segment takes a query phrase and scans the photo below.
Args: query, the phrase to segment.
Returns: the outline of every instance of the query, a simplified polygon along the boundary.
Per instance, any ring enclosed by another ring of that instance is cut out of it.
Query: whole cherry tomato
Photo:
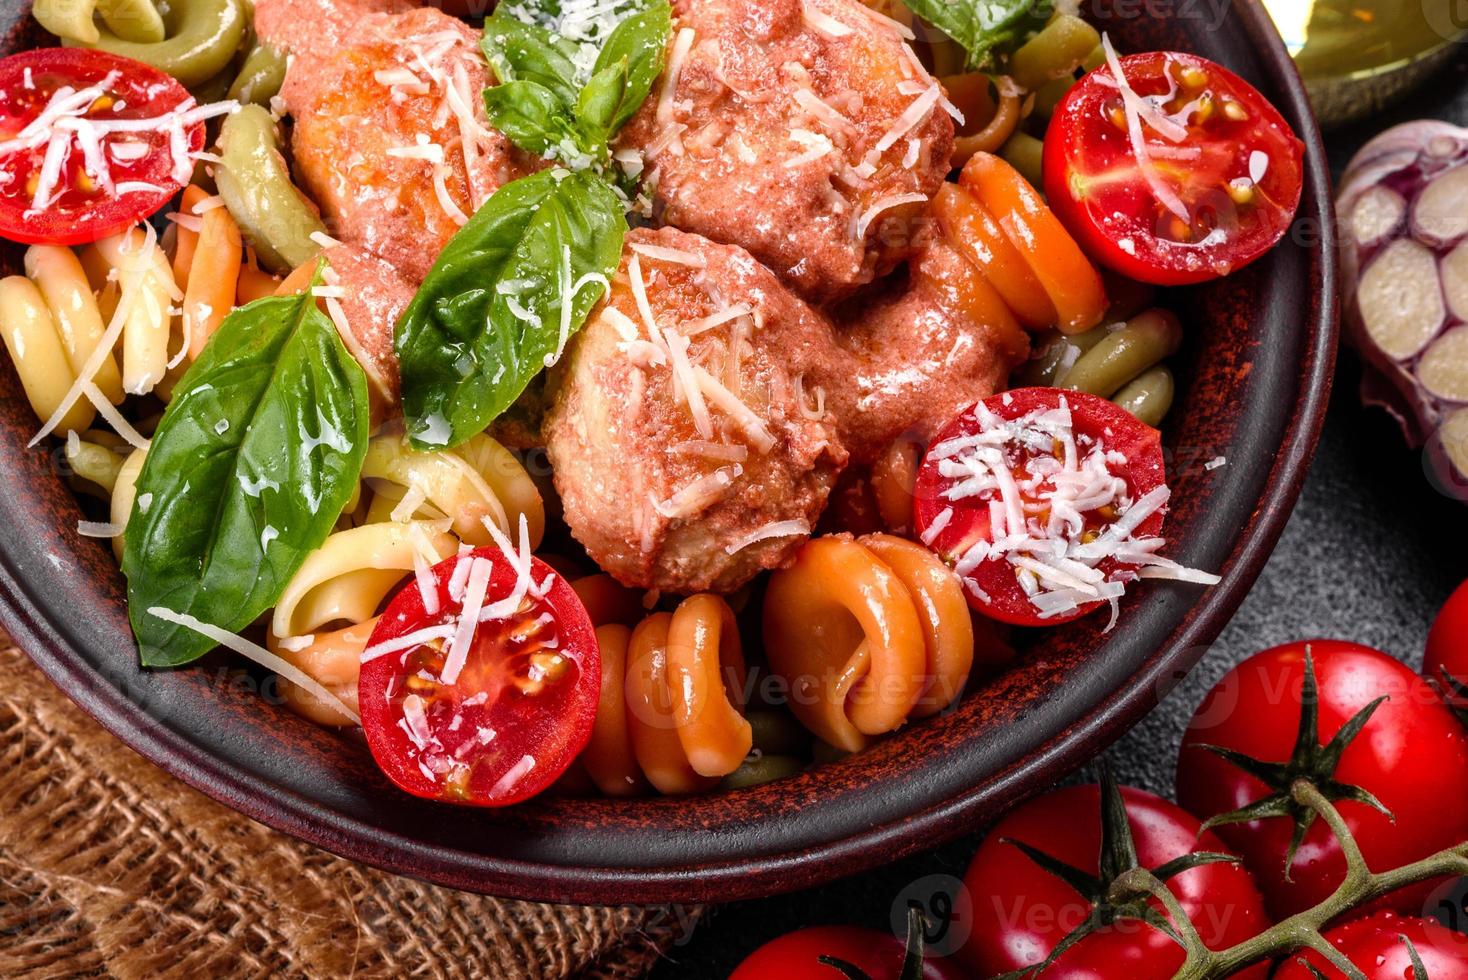
[[[1468,582],[1464,582],[1449,599],[1440,612],[1429,634],[1424,662],[1423,673],[1430,680],[1442,682],[1444,670],[1453,678],[1468,685]]]
[[[1468,937],[1431,919],[1403,918],[1389,911],[1347,923],[1325,933],[1325,937],[1371,980],[1415,980],[1413,954],[1429,980],[1468,980]],[[1344,974],[1313,950],[1288,956],[1275,974],[1274,980],[1344,980]]]
[[[1289,644],[1254,655],[1221,680],[1200,705],[1186,734],[1177,767],[1177,798],[1184,807],[1203,818],[1232,814],[1217,833],[1241,855],[1259,883],[1274,917],[1282,918],[1320,903],[1338,886],[1346,869],[1341,847],[1327,825],[1291,798],[1291,786],[1308,778],[1334,803],[1373,870],[1396,868],[1468,839],[1468,745],[1454,716],[1422,678],[1386,654],[1348,642],[1316,641]],[[1383,897],[1374,907],[1419,912],[1433,881]],[[1297,849],[1290,848],[1297,826],[1305,831]]]
[[[1252,937],[1270,926],[1261,897],[1245,868],[1224,858],[1224,845],[1215,834],[1200,831],[1200,821],[1172,803],[1140,790],[1124,789],[1114,798],[1095,785],[1062,788],[1018,807],[995,827],[978,851],[964,880],[973,904],[973,932],[963,953],[978,976],[991,976],[1043,964],[1064,939],[1100,918],[1113,920],[1086,933],[1038,974],[1042,977],[1113,977],[1134,980],[1169,980],[1186,959],[1180,945],[1144,917],[1162,915],[1156,898],[1138,896],[1119,904],[1107,899],[1112,877],[1134,865],[1154,870],[1176,897],[1208,946],[1221,949]],[[1113,815],[1108,824],[1117,831],[1103,833],[1102,809],[1109,798]],[[1268,968],[1260,965],[1237,975],[1262,980]],[[1197,865],[1169,873],[1168,864],[1181,859]],[[1114,815],[1124,800],[1125,821]]]
[[[730,976],[729,980],[841,980],[842,974],[834,967],[821,962],[821,957],[835,958],[855,967],[872,980],[898,980],[906,952],[904,943],[891,934],[870,929],[841,926],[827,926],[802,929],[782,936],[759,948],[741,963]],[[944,960],[929,959],[924,962],[923,980],[965,980],[969,974]]]

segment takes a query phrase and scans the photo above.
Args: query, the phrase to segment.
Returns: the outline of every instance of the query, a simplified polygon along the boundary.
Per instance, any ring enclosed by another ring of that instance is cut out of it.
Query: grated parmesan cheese
[[[769,524],[757,529],[725,546],[726,554],[733,555],[763,541],[791,537],[808,537],[812,531],[809,522],[803,519],[794,519]]]
[[[146,610],[150,616],[192,630],[249,659],[309,693],[323,704],[337,710],[357,724],[361,723],[360,715],[353,708],[299,668],[263,647],[235,634],[186,614],[156,606]]]

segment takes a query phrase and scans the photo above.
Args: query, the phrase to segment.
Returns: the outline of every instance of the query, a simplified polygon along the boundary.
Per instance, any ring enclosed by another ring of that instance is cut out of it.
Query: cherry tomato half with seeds
[[[1001,490],[968,491],[972,476],[962,459],[965,449],[950,451],[1022,422],[1002,445],[1008,472],[1018,490],[1032,529],[1048,523],[1055,482],[1042,476],[1042,467],[1056,469],[1067,452],[1061,441],[1038,437],[1029,420],[1068,407],[1076,449],[1083,460],[1098,452],[1111,476],[1125,483],[1125,497],[1134,502],[1167,483],[1160,434],[1111,402],[1093,395],[1051,388],[1023,388],[996,395],[967,410],[940,432],[924,455],[915,486],[914,520],[920,539],[959,571],[969,603],[979,614],[1015,626],[1054,626],[1078,619],[1105,605],[1101,602],[1084,603],[1071,611],[1045,616],[1022,585],[1018,570],[1006,557],[986,558],[970,569],[973,550],[995,542],[995,508],[1004,502]],[[1110,503],[1085,509],[1082,541],[1092,541],[1122,516]],[[1141,522],[1133,532],[1136,537],[1156,537],[1161,531],[1165,515],[1161,509]],[[1127,565],[1115,558],[1104,558],[1095,568],[1110,580],[1126,574]]]
[[[1341,846],[1325,822],[1288,798],[1295,780],[1307,778],[1333,801],[1372,869],[1398,868],[1468,839],[1468,740],[1452,713],[1423,679],[1389,655],[1351,642],[1311,641],[1284,645],[1253,656],[1220,680],[1199,706],[1184,737],[1177,767],[1177,801],[1203,819],[1256,807],[1285,815],[1263,815],[1217,826],[1217,833],[1242,857],[1263,891],[1273,916],[1282,919],[1324,901],[1343,880],[1346,865]],[[1418,913],[1437,882],[1424,882],[1381,897],[1370,907]],[[1365,723],[1337,755],[1322,751],[1346,725],[1367,712]],[[1246,771],[1209,746],[1266,764],[1268,780]],[[1298,822],[1308,822],[1308,828],[1285,873],[1292,836]],[[1370,795],[1391,817],[1360,797],[1358,790]]]
[[[1261,257],[1282,238],[1295,216],[1301,199],[1303,145],[1277,110],[1250,84],[1216,63],[1186,52],[1152,52],[1119,58],[1120,69],[1137,98],[1138,113],[1130,113],[1109,65],[1095,69],[1074,86],[1055,111],[1045,139],[1043,173],[1049,204],[1093,259],[1130,278],[1159,285],[1184,285],[1224,277]],[[1146,162],[1139,162],[1136,141],[1143,142]]]
[[[1404,918],[1389,911],[1347,923],[1324,933],[1324,938],[1333,945],[1370,980],[1414,980],[1414,951],[1426,976],[1432,980],[1468,980],[1468,937],[1432,919]],[[1313,950],[1288,955],[1274,975],[1274,980],[1345,980],[1345,975]]]
[[[600,691],[600,656],[591,620],[571,585],[538,559],[530,558],[528,576],[522,576],[515,559],[494,548],[483,548],[444,561],[431,570],[431,583],[409,583],[388,605],[365,650],[358,690],[362,723],[375,761],[397,786],[418,797],[481,806],[506,806],[533,797],[557,781],[590,740]],[[472,628],[461,621],[478,619]]]
[[[169,75],[144,63],[106,52],[81,48],[47,48],[27,51],[0,60],[0,237],[27,243],[70,245],[92,242],[129,228],[162,208],[191,177],[196,156],[204,148],[204,120],[187,115],[195,103],[187,90]]]
[[[899,980],[906,950],[903,942],[891,934],[864,928],[841,926],[826,926],[802,929],[782,936],[759,948],[737,966],[728,980],[840,980],[843,974],[834,967],[820,962],[823,956],[837,959],[855,967],[872,980]],[[922,980],[963,980],[970,975],[944,960],[926,959],[923,966]]]
[[[1445,684],[1444,673],[1468,686],[1468,582],[1464,582],[1449,599],[1440,612],[1429,634],[1424,661],[1423,675],[1431,681]]]

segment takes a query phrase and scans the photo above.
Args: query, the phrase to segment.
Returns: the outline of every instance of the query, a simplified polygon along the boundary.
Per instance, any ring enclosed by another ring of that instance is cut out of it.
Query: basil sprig
[[[557,4],[524,0],[500,4],[485,24],[481,47],[500,84],[484,90],[483,96],[491,124],[522,150],[559,161],[574,169],[607,169],[611,141],[647,98],[663,68],[672,15],[668,0],[638,0],[616,6],[632,10],[603,39],[577,40],[562,35],[557,28],[568,29]]]
[[[274,605],[309,553],[323,544],[355,489],[369,439],[369,404],[366,377],[313,297],[306,295],[261,299],[231,313],[181,381],[152,440],[138,483],[136,499],[126,531],[123,570],[127,577],[131,620],[144,666],[178,666],[197,659],[216,645],[212,639],[149,615],[148,609],[161,606],[237,633]]]
[[[1053,0],[904,0],[909,9],[958,43],[967,53],[967,68],[978,71],[993,70],[1000,56],[1010,54],[1046,25],[1054,8]]]
[[[477,434],[513,404],[530,383],[561,350],[563,321],[568,335],[582,326],[619,264],[626,228],[623,201],[602,177],[554,169],[522,178],[498,190],[448,244],[396,326],[395,345],[400,367],[407,434],[415,449],[428,450],[457,446]]]

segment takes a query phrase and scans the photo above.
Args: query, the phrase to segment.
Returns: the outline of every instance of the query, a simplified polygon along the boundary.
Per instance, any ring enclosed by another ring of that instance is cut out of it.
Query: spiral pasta
[[[1111,399],[1148,425],[1158,426],[1170,410],[1176,388],[1173,375],[1163,362],[1177,352],[1183,340],[1181,325],[1173,312],[1151,308],[1124,321],[1108,324],[1075,336],[1057,336],[1039,350],[1034,359],[1019,372],[1018,380],[1025,385],[1062,387]]]
[[[508,449],[484,434],[451,451],[419,452],[412,450],[403,434],[395,433],[374,438],[369,444],[361,476],[370,483],[389,483],[418,500],[413,509],[422,504],[430,505],[452,522],[453,533],[466,543],[478,547],[494,543],[483,521],[488,518],[506,535],[513,533],[522,514],[527,518],[531,547],[538,547],[545,530],[545,511],[539,491],[523,466]],[[405,498],[402,492],[395,497],[399,502]]]
[[[311,636],[304,646],[276,636],[272,633],[267,634],[267,648],[319,683],[344,704],[359,714],[357,687],[360,674],[361,658],[380,617],[375,617],[333,632]],[[334,704],[325,701],[315,694],[283,678],[278,678],[279,690],[287,707],[308,720],[326,727],[349,727],[357,724],[356,719]]]
[[[61,38],[65,45],[95,48],[147,63],[171,75],[188,88],[202,85],[225,69],[245,39],[248,25],[244,0],[176,0],[159,15],[148,0],[98,0],[94,3],[77,3],[73,0],[40,0],[35,5],[36,19]],[[94,8],[102,15],[103,25],[97,25],[91,15]]]
[[[764,643],[771,670],[788,682],[794,715],[825,743],[847,752],[861,750],[875,737],[896,730],[910,718],[929,716],[942,710],[962,693],[973,665],[974,633],[963,591],[954,573],[927,549],[904,539],[878,534],[857,540],[843,535],[812,540],[803,549],[792,566],[772,575],[763,609]]]
[[[1012,165],[992,154],[980,153],[964,166],[958,184],[946,183],[933,198],[932,209],[942,234],[1002,299],[1016,320],[1032,331],[1055,327],[1065,334],[1082,333],[1101,322],[1107,310],[1106,291],[1099,272],[1029,182]]]
[[[674,612],[649,615],[631,629],[620,623],[603,624],[596,629],[602,660],[601,695],[591,741],[579,760],[594,784],[606,795],[635,796],[649,786],[663,794],[683,794],[707,791],[744,764],[753,746],[753,730],[741,711],[745,669],[735,616],[726,601],[704,593],[684,600]]]

